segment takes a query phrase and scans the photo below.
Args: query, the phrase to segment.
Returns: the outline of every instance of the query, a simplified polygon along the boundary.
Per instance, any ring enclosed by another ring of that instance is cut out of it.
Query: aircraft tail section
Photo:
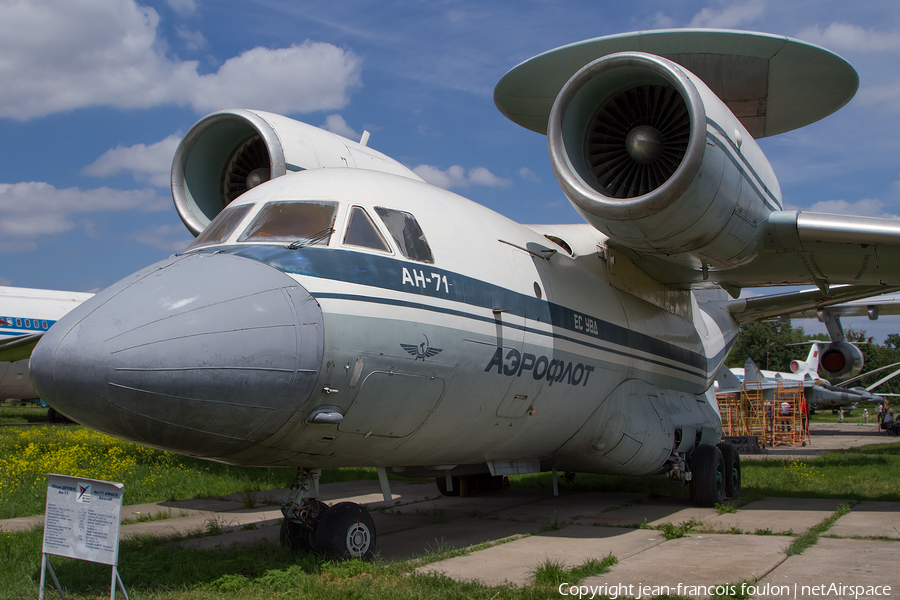
[[[805,374],[807,373],[816,374],[819,367],[819,353],[820,351],[818,343],[814,342],[811,345],[808,355],[805,361],[793,360],[790,365],[791,371],[796,374]]]

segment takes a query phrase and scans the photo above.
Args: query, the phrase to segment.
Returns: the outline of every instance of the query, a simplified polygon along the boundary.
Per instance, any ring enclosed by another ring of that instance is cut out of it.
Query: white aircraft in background
[[[39,397],[35,391],[28,373],[28,360],[37,341],[57,320],[94,294],[37,289],[8,287],[0,286],[0,398],[27,399],[35,399]]]
[[[140,444],[233,464],[298,467],[297,476],[283,505],[282,541],[293,548],[368,558],[376,546],[375,525],[366,511],[354,504],[323,505],[317,487],[321,467],[376,466],[386,499],[391,498],[386,473],[440,478],[449,493],[459,483],[518,473],[561,470],[636,475],[661,474],[689,484],[693,502],[710,506],[740,491],[740,462],[733,445],[723,442],[713,383],[743,323],[900,290],[900,220],[783,210],[779,182],[754,139],[796,129],[831,114],[851,99],[859,79],[847,61],[821,48],[784,37],[730,31],[672,30],[597,38],[541,54],[509,71],[495,88],[495,103],[510,120],[547,136],[552,166],[563,190],[587,223],[523,226],[446,190],[430,186],[401,164],[363,145],[281,116],[244,109],[220,111],[201,120],[185,135],[173,160],[172,192],[179,215],[197,238],[185,252],[139,271],[83,303],[46,332],[31,356],[31,377],[45,401],[83,424]],[[736,300],[742,287],[815,284],[816,291]]]
[[[753,370],[750,370],[751,380],[759,376],[772,380],[798,381],[802,381],[809,375],[814,378],[817,378],[819,366],[819,344],[813,341],[810,345],[810,350],[805,360],[795,360],[791,361],[791,372],[781,372],[758,369],[755,364]],[[745,368],[736,368],[730,368],[731,373],[741,382],[745,381]]]

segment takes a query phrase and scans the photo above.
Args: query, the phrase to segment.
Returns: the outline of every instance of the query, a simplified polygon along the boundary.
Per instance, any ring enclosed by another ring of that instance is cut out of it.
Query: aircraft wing
[[[37,334],[25,335],[7,339],[0,341],[0,362],[13,362],[28,359],[43,333]]]
[[[854,96],[860,79],[845,59],[801,40],[749,32],[681,29],[637,32],[588,40],[552,50],[521,63],[504,76],[495,88],[495,103],[506,116],[528,129],[547,134],[551,165],[564,193],[587,222],[607,236],[610,253],[623,255],[659,283],[680,289],[721,286],[737,299],[742,288],[785,285],[815,285],[824,292],[835,285],[874,286],[900,285],[900,220],[785,210],[776,176],[755,140],[799,128],[835,112]]]
[[[872,320],[876,320],[879,316],[900,315],[900,294],[884,294],[879,296],[852,301],[828,307],[826,312],[839,317],[860,317],[867,316]],[[818,318],[821,308],[792,312],[786,316],[792,318]]]
[[[736,295],[741,288],[783,285],[816,285],[826,289],[829,285],[846,284],[876,286],[900,283],[900,271],[896,267],[900,258],[900,219],[865,217],[798,211],[773,211],[763,226],[758,255],[751,261],[734,267],[698,269],[694,263],[687,261],[680,265],[672,265],[672,258],[618,248],[646,272],[659,281],[668,285],[700,287],[709,282],[718,283]]]
[[[732,300],[727,303],[727,308],[739,323],[748,323],[783,316],[789,316],[795,318],[816,318],[819,311],[826,309],[836,315],[850,305],[850,312],[840,314],[853,314],[866,315],[866,306],[884,300],[889,306],[892,298],[897,304],[888,309],[897,312],[884,312],[880,314],[900,314],[900,297],[890,294],[877,298],[871,296],[900,291],[900,286],[860,286],[846,285],[832,288],[826,293],[816,289]]]

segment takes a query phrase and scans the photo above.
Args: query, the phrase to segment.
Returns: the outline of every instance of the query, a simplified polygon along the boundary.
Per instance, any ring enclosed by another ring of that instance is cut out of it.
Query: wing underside
[[[634,251],[624,247],[617,248],[625,253],[648,274],[662,283],[673,286],[701,287],[711,284],[722,285],[736,296],[741,288],[786,285],[815,285],[824,291],[835,285],[882,286],[880,293],[891,291],[888,287],[900,284],[900,220],[894,219],[827,214],[802,211],[776,211],[771,214],[767,222],[759,226],[764,228],[757,254],[752,260],[728,269],[705,269],[686,258],[683,262],[673,262],[673,258]]]

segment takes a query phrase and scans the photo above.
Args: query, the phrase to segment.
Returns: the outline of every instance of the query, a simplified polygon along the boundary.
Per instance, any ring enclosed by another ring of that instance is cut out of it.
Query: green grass
[[[288,487],[296,474],[295,468],[265,468],[237,467],[154,450],[118,440],[80,426],[37,425],[26,427],[0,427],[0,519],[44,513],[47,473],[84,477],[125,483],[125,504],[135,504],[193,498],[211,498],[238,493],[244,494],[243,502],[248,508],[264,499],[255,492]],[[375,468],[325,469],[319,482],[324,483],[378,478]]]
[[[850,506],[846,504],[840,504],[832,515],[827,518],[820,523],[812,527],[802,534],[796,537],[786,552],[787,556],[792,556],[800,554],[818,542],[819,536],[829,529],[840,517],[845,515],[850,512]]]
[[[20,401],[12,402],[2,401],[0,404],[0,423],[24,424],[25,423],[46,423],[47,419],[48,409],[31,402],[24,402]]]
[[[867,446],[831,452],[801,461],[788,461],[777,459],[742,460],[742,486],[741,497],[718,510],[727,512],[768,496],[791,497],[807,497],[883,501],[900,501],[900,444],[876,444]],[[675,497],[688,495],[690,488],[673,484],[661,476],[636,477],[584,474],[579,474],[572,480],[559,479],[560,491],[577,492],[596,490],[607,492],[646,493],[653,497]],[[548,473],[511,476],[509,481],[513,487],[552,490],[552,476]]]
[[[185,549],[177,539],[150,538],[125,541],[121,544],[119,569],[130,596],[136,600],[274,599],[279,598],[358,598],[362,600],[470,598],[488,600],[560,597],[551,584],[563,577],[567,583],[598,574],[611,565],[595,559],[573,568],[550,561],[535,566],[535,584],[527,588],[491,587],[475,583],[461,583],[439,575],[415,574],[418,566],[475,551],[490,544],[467,550],[441,548],[412,561],[334,562],[319,556],[296,556],[271,543],[209,551]],[[259,502],[257,491],[287,486],[294,474],[294,469],[256,469],[232,467],[134,447],[115,440],[97,439],[80,427],[34,427],[0,429],[0,454],[36,461],[36,469],[60,470],[65,465],[80,469],[79,457],[100,463],[102,468],[124,468],[128,503],[138,502],[139,491],[130,489],[127,477],[156,480],[146,486],[146,497],[160,500],[242,493],[246,506]],[[881,444],[832,453],[808,461],[744,460],[742,502],[766,496],[791,496],[900,501],[900,445]],[[36,598],[40,571],[41,528],[25,532],[0,534],[0,598]],[[687,488],[672,485],[662,477],[634,478],[580,474],[573,478],[560,478],[561,489],[571,491],[597,490],[667,496],[685,496]],[[54,557],[52,561],[69,597],[79,600],[109,597],[109,567]],[[817,540],[840,515],[836,512],[827,520],[798,536],[790,552],[802,552]],[[323,471],[322,482],[377,478],[374,468]],[[514,486],[552,488],[550,473],[512,477]],[[696,522],[660,525],[663,535],[679,537],[696,528]],[[40,496],[36,513],[42,512],[46,489],[43,483],[29,492]],[[18,442],[4,445],[4,433],[7,429],[20,431],[6,436]],[[220,526],[212,521],[206,525],[207,534]],[[54,447],[62,448],[59,454],[47,454]],[[9,471],[0,467],[0,482]],[[764,529],[755,535],[772,534]]]
[[[554,559],[546,559],[532,571],[535,587],[558,593],[559,587],[563,584],[576,585],[586,578],[607,573],[612,565],[618,564],[618,559],[611,554],[601,559],[589,558],[579,565],[569,568],[562,561]]]
[[[900,444],[878,444],[827,453],[821,456],[802,461],[762,460],[748,460],[742,462],[742,494],[749,493],[760,496],[807,497],[900,502]]]
[[[461,553],[440,550],[422,558],[406,561],[364,563],[355,560],[339,562],[315,555],[296,556],[271,543],[262,543],[249,548],[237,546],[214,551],[185,549],[172,539],[146,538],[121,542],[118,568],[129,595],[133,599],[201,600],[224,599],[258,600],[306,598],[329,599],[362,598],[375,600],[512,599],[534,600],[559,596],[555,588],[551,589],[543,578],[537,585],[527,588],[491,587],[476,583],[457,582],[441,575],[415,573],[417,567]],[[36,598],[40,571],[41,530],[35,529],[28,532],[7,535],[0,544],[0,598]],[[75,600],[92,600],[109,596],[110,567],[56,557],[50,559],[68,598]],[[609,556],[601,560],[592,559],[572,569],[562,569],[569,582],[606,572],[616,558]],[[47,597],[57,597],[50,582]]]

